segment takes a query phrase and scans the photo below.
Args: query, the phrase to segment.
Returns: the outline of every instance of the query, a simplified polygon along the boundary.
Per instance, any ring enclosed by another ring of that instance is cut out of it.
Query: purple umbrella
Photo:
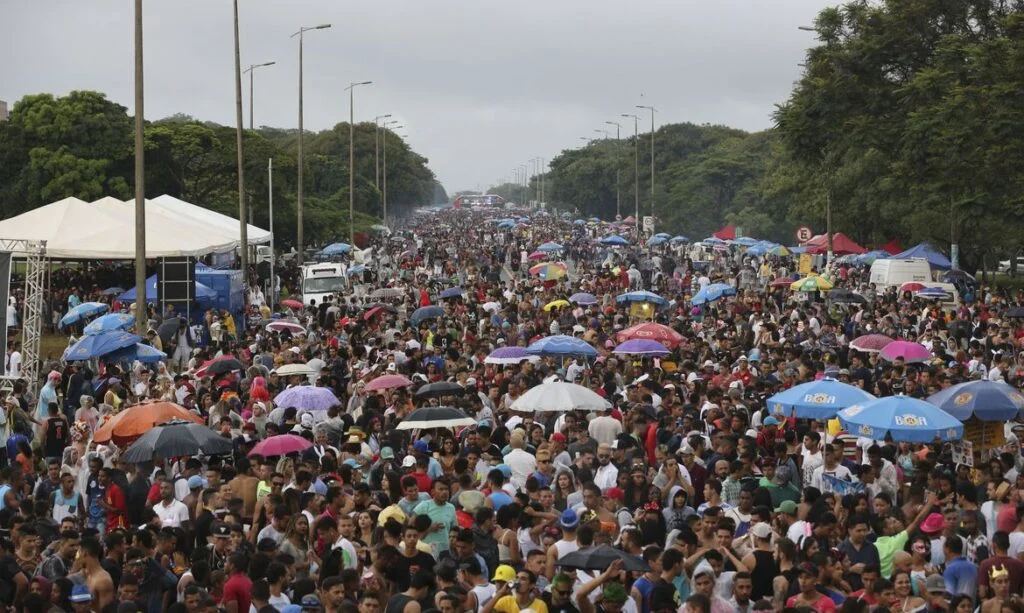
[[[316,411],[325,411],[331,407],[339,404],[339,400],[329,388],[310,386],[297,386],[284,390],[275,399],[275,403],[278,407],[287,408],[293,407],[301,410]]]
[[[597,304],[598,302],[597,298],[593,295],[588,293],[577,293],[570,296],[569,301],[584,306]]]
[[[624,342],[617,346],[612,353],[628,355],[663,356],[671,353],[664,345],[659,342],[647,339],[632,339]]]
[[[502,347],[493,352],[485,358],[485,364],[512,365],[518,364],[525,360],[539,360],[539,357],[528,354],[525,348],[521,347]]]
[[[850,343],[850,348],[864,352],[872,353],[879,352],[895,340],[882,334],[869,334],[858,337]]]
[[[906,341],[893,341],[885,346],[880,352],[880,356],[889,361],[893,361],[898,358],[903,358],[906,363],[918,363],[927,361],[931,356],[930,351],[919,343]]]

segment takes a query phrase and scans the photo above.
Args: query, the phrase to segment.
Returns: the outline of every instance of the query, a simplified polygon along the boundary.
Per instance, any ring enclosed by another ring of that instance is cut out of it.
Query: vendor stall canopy
[[[46,240],[46,255],[57,258],[82,259],[134,259],[135,227],[134,201],[123,201],[107,197],[91,203],[75,198],[66,198],[0,222],[0,238],[13,239]],[[240,242],[240,227],[237,219],[167,195],[146,201],[146,254],[147,258],[197,256],[236,249]],[[248,244],[260,244],[270,242],[269,231],[248,225]]]

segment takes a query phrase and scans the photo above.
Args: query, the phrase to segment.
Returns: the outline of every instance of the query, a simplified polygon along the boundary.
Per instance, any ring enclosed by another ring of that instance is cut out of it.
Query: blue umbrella
[[[722,245],[727,244],[722,240],[715,237],[710,237],[703,240],[702,243],[706,245]]]
[[[670,303],[666,299],[658,295],[648,291],[634,291],[617,296],[616,301],[620,304],[639,302],[647,302],[654,303],[660,306],[666,306]]]
[[[465,291],[460,287],[456,286],[457,287],[448,288],[444,290],[440,293],[440,299],[446,299],[459,297],[464,295]]]
[[[195,286],[196,296],[197,300],[210,300],[217,298],[217,292],[211,288],[196,281]],[[153,275],[146,279],[146,299],[148,303],[157,300],[157,275]],[[134,287],[117,297],[120,302],[134,302],[136,294]]]
[[[497,226],[498,229],[510,229],[514,228],[516,224],[515,221],[510,220],[508,221],[504,221],[500,222]]]
[[[736,289],[730,285],[719,283],[712,283],[700,290],[691,298],[691,303],[695,305],[699,305],[715,301],[727,296],[732,296],[736,295]]]
[[[109,312],[109,305],[97,302],[86,302],[70,309],[68,313],[62,317],[58,326],[62,328],[71,325],[73,325],[90,317],[104,313]]]
[[[586,225],[587,221],[584,219],[577,219],[572,223],[575,225]]]
[[[118,295],[124,292],[125,290],[123,287],[113,286],[102,291],[100,295]]]
[[[133,362],[137,360],[143,363],[156,363],[167,359],[166,354],[149,345],[139,343],[112,352],[106,355],[107,361],[122,362]]]
[[[410,317],[410,321],[414,326],[418,326],[423,321],[440,317],[444,315],[444,309],[439,306],[426,306],[415,310]]]
[[[843,428],[851,434],[875,440],[882,440],[889,436],[896,442],[931,443],[937,438],[946,442],[963,438],[964,426],[959,420],[932,404],[907,396],[899,395],[880,398],[840,410],[837,415]]]
[[[346,274],[350,276],[364,273],[366,269],[364,265],[358,264],[347,269]]]
[[[564,250],[563,246],[557,243],[553,242],[546,242],[538,247],[537,250],[543,252],[547,253],[551,253]]]
[[[687,237],[682,235],[678,235],[671,238],[671,243],[689,243],[691,240]]]
[[[581,293],[583,292],[574,294],[569,297],[569,301],[577,304],[584,305],[593,305],[598,303],[597,299],[594,295],[587,293]]]
[[[322,249],[321,253],[328,256],[348,253],[352,249],[351,245],[341,242],[337,242],[329,245]]]
[[[655,237],[659,237],[663,238],[667,240],[672,238],[673,237],[669,234],[664,232],[663,232],[658,233],[653,235]]]
[[[831,378],[824,378],[819,380],[801,384],[768,398],[767,403],[774,413],[779,408],[783,414],[808,419],[825,420],[833,418],[839,410],[860,403],[868,402],[876,398],[858,387],[841,382]]]
[[[751,237],[737,237],[733,242],[740,245],[746,246],[750,246],[758,243],[759,241]]]
[[[585,341],[579,338],[563,335],[557,335],[543,338],[533,343],[526,348],[526,353],[531,355],[565,357],[596,357],[597,353],[596,349]]]
[[[96,334],[105,331],[127,329],[135,323],[134,316],[122,313],[109,313],[90,322],[83,330],[86,335]]]
[[[1024,407],[1024,395],[1012,386],[1000,381],[977,380],[958,384],[945,389],[927,398],[928,402],[935,405],[958,420],[965,421],[973,416],[982,421],[1008,421],[1014,419]]]
[[[86,360],[106,355],[119,349],[132,346],[142,340],[139,336],[123,331],[108,331],[92,335],[85,336],[65,351],[63,355],[64,361],[73,361]]]
[[[629,241],[622,237],[618,235],[611,235],[603,238],[599,241],[601,244],[613,246],[624,246],[629,244]]]
[[[663,244],[669,240],[662,236],[655,235],[649,238],[646,243],[648,247],[652,247],[657,246]]]

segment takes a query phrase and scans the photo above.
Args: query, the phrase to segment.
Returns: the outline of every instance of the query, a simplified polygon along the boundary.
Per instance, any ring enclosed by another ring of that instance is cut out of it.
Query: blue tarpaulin
[[[933,269],[947,270],[951,269],[951,262],[947,257],[927,243],[921,243],[891,257],[891,259],[900,259],[923,258],[927,260]]]

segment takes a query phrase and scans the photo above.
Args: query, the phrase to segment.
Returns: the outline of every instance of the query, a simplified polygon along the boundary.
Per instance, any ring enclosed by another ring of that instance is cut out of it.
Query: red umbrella
[[[266,457],[281,456],[295,452],[300,452],[313,446],[312,443],[306,439],[300,436],[292,434],[279,434],[268,438],[256,444],[248,455],[251,456],[258,455]]]
[[[850,348],[864,352],[873,353],[878,352],[886,346],[895,340],[882,334],[869,334],[858,337],[850,343]]]
[[[289,308],[296,309],[301,309],[305,306],[301,302],[293,299],[286,299],[281,301],[281,305]]]
[[[900,287],[900,292],[907,292],[916,293],[926,288],[922,283],[916,282],[905,282]]]
[[[616,334],[617,343],[622,343],[629,340],[651,340],[659,342],[672,350],[685,342],[685,338],[680,334],[671,328],[662,324],[652,323],[644,323],[625,329]]]
[[[382,307],[377,306],[367,311],[363,314],[363,320],[367,321],[382,311]]]
[[[770,285],[775,288],[789,288],[793,282],[793,279],[789,277],[781,277],[773,280]]]
[[[401,375],[384,375],[371,380],[365,387],[365,391],[376,391],[410,386],[413,384],[411,380]]]
[[[207,372],[215,363],[231,360],[238,361],[232,354],[227,354],[220,357],[208,360],[201,365],[194,375],[197,379],[207,376],[209,374],[222,374],[222,372],[214,373]]]

